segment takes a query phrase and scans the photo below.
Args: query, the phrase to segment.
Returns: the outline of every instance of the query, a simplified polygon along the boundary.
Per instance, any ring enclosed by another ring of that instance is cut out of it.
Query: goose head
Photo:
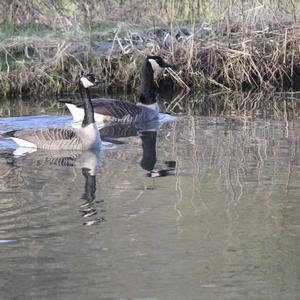
[[[172,68],[172,65],[171,65],[166,62],[159,56],[147,56],[146,60],[150,63],[153,71],[156,72],[161,70],[161,69],[169,67]]]
[[[146,105],[156,103],[156,96],[158,88],[158,84],[155,81],[155,80],[157,76],[160,72],[162,70],[165,68],[172,67],[171,65],[166,62],[159,56],[152,55],[154,56],[147,56],[144,61],[141,72],[141,78],[140,93],[139,102]]]
[[[97,75],[90,73],[89,74],[85,74],[81,75],[80,80],[80,82],[85,89],[96,86],[97,84],[102,83],[105,81],[102,79]]]

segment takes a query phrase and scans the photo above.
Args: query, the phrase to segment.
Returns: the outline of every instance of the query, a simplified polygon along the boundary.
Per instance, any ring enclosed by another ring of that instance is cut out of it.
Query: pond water
[[[300,120],[294,104],[282,101],[271,111],[264,105],[250,114],[230,102],[229,109],[219,111],[206,103],[198,109],[199,115],[178,115],[176,119],[152,128],[117,126],[102,129],[101,134],[105,142],[100,153],[56,153],[39,151],[20,155],[12,141],[0,140],[0,299],[92,299],[115,300],[280,299],[299,299],[300,257],[300,154],[298,150],[300,139]],[[0,132],[21,128],[71,124],[71,117],[57,107],[46,107],[42,115],[37,113],[41,108],[20,108],[15,104],[12,114],[3,108],[0,123]],[[174,109],[181,110],[180,100],[174,100]]]

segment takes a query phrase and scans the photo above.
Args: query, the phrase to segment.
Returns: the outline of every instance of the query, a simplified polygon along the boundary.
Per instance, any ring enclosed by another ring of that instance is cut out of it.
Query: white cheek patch
[[[151,59],[149,59],[149,61],[152,67],[153,71],[160,71],[162,69],[156,61],[157,60]]]
[[[85,77],[81,77],[81,79],[80,79],[82,83],[85,88],[88,88],[95,85]]]

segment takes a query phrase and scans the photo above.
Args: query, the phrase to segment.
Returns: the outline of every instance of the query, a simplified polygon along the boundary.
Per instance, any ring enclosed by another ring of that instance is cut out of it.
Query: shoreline
[[[212,92],[189,93],[182,95],[182,93],[176,94],[162,95],[158,94],[158,101],[161,112],[176,115],[188,115],[192,116],[197,115],[214,117],[217,116],[230,116],[238,118],[245,121],[258,117],[263,118],[267,116],[282,119],[299,118],[300,114],[300,92],[259,92],[218,91]],[[41,114],[61,114],[70,113],[64,104],[57,101],[58,96],[54,94],[46,94],[44,95],[34,95],[27,98],[19,97],[2,97],[1,101],[0,112],[0,117],[10,117],[22,115]],[[137,94],[123,94],[125,93],[113,94],[103,93],[95,91],[91,97],[105,97],[137,102]],[[72,98],[76,99],[81,96],[75,92],[70,95],[65,95],[59,98]]]
[[[83,30],[59,33],[48,28],[47,34],[36,35],[8,36],[0,41],[0,95],[31,95],[50,92],[56,94],[72,92],[76,92],[76,81],[82,70],[97,73],[107,82],[99,90],[106,91],[116,90],[124,92],[131,92],[138,89],[140,69],[145,56],[151,54],[159,54],[169,62],[176,65],[174,72],[166,72],[157,80],[169,88],[177,90],[206,91],[218,90],[233,91],[275,91],[292,89],[300,90],[300,52],[299,48],[300,40],[300,26],[296,23],[286,23],[254,31],[245,32],[242,28],[238,27],[228,36],[225,31],[216,33],[212,26],[207,28],[200,25],[188,26],[166,27],[144,28],[126,24],[116,23],[114,27],[104,31],[95,31],[88,33]]]

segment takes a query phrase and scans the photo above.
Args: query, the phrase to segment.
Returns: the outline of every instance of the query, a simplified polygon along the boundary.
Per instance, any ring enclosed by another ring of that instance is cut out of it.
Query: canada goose
[[[83,101],[84,116],[81,127],[77,129],[77,128],[54,127],[35,129],[15,130],[2,134],[0,137],[13,139],[19,146],[23,147],[36,148],[50,150],[80,150],[99,149],[101,145],[100,133],[95,123],[93,107],[91,103],[89,88],[93,87],[103,81],[97,76],[93,74],[88,74],[86,75],[81,75],[79,83],[80,91]],[[84,89],[86,93],[85,98],[82,89]]]
[[[113,99],[100,98],[94,99],[92,101],[95,113],[95,118],[96,122],[121,122],[130,123],[150,121],[150,120],[157,119],[159,115],[159,107],[156,101],[157,86],[154,80],[154,72],[164,68],[173,67],[167,63],[159,56],[147,56],[143,64],[141,71],[141,83],[139,95],[139,103],[134,104],[128,101],[125,101]],[[83,103],[77,100],[68,99],[64,100],[62,99],[60,101],[65,102],[73,117],[74,121],[81,121],[84,115],[82,107]]]

